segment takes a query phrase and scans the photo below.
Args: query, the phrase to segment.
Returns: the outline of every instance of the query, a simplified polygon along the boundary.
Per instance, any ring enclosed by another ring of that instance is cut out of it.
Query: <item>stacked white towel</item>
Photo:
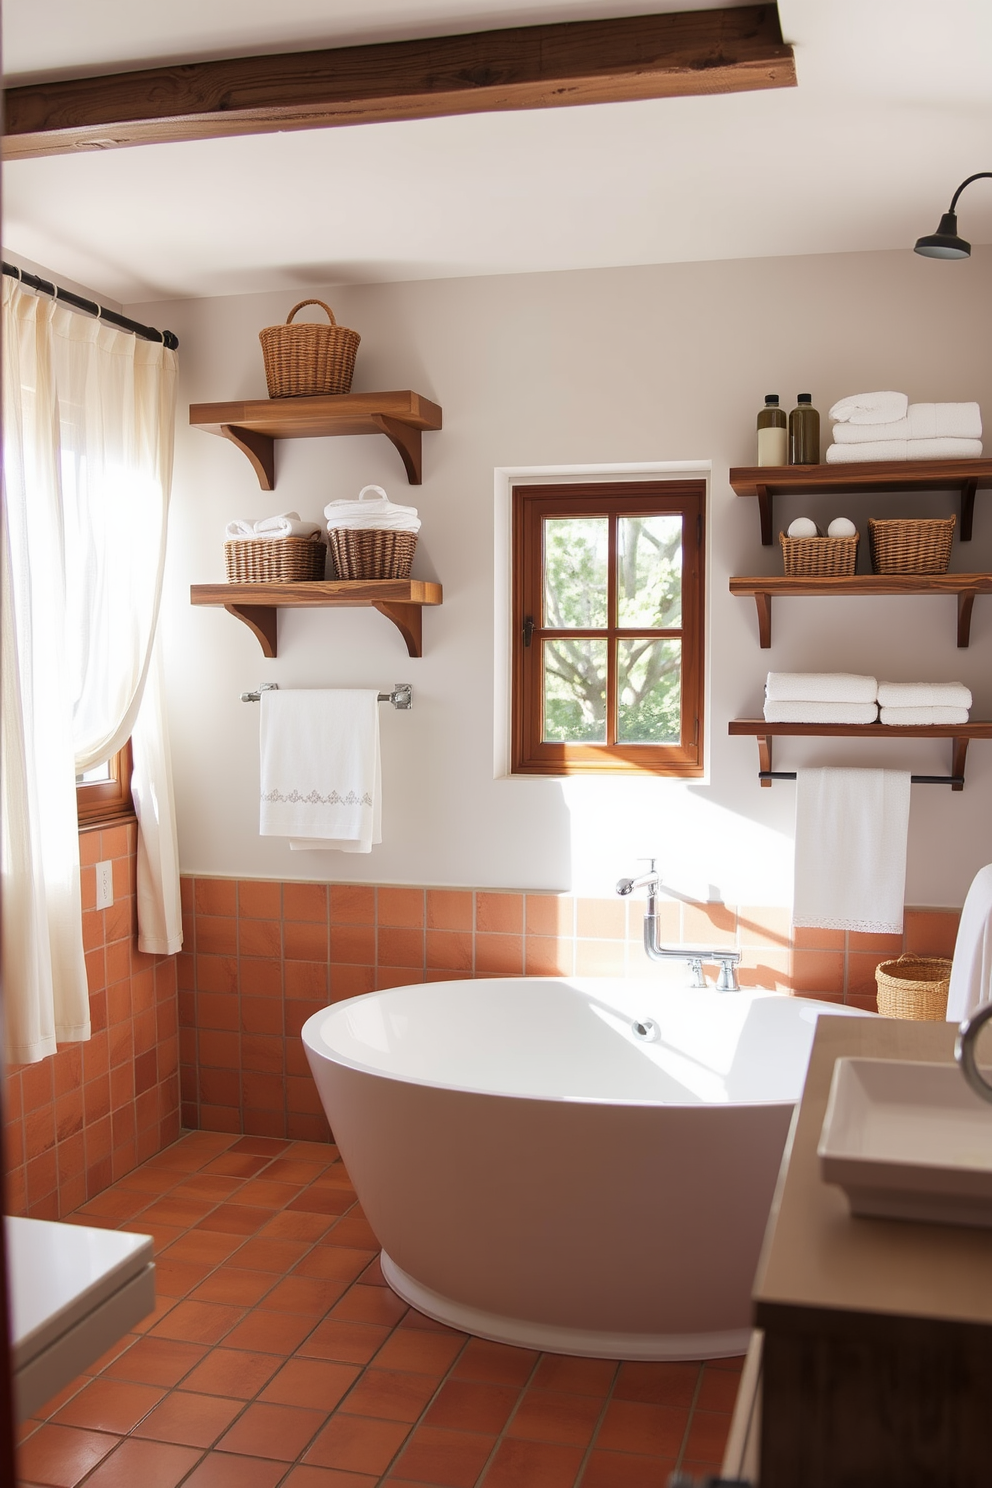
[[[971,691],[962,683],[901,683],[879,682],[878,697],[880,705],[880,722],[891,726],[906,725],[910,726],[949,725],[967,723],[973,699]]]
[[[974,458],[982,455],[982,426],[980,406],[974,402],[909,404],[905,394],[887,393],[857,394],[841,400],[830,409],[830,416],[834,419],[833,442],[826,450],[826,463],[844,463],[893,460]]]
[[[383,488],[375,485],[363,487],[356,501],[338,500],[330,503],[323,509],[328,529],[387,530],[414,533],[419,531],[421,524],[416,508],[403,506],[391,502]],[[370,499],[365,499],[369,492],[378,493]]]
[[[293,537],[310,538],[322,533],[320,523],[302,521],[298,512],[293,511],[257,520],[237,519],[227,524],[225,535],[226,540],[269,540]]]
[[[769,672],[766,681],[766,696],[763,713],[766,721],[783,723],[868,724],[877,721],[877,680],[873,677],[854,674],[784,673]]]

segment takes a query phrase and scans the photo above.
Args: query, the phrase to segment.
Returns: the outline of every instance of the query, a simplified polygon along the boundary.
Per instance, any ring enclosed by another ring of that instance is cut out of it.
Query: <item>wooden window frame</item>
[[[80,785],[76,787],[78,827],[89,829],[127,819],[133,819],[135,815],[131,790],[131,778],[133,765],[131,743],[129,739],[121,750],[109,759],[111,780]]]
[[[705,632],[705,482],[701,480],[649,481],[515,486],[512,497],[512,552],[511,773],[532,775],[613,774],[647,774],[679,778],[699,778],[704,772]],[[543,712],[542,641],[563,633],[536,623],[543,618],[543,519],[611,517],[608,563],[608,628],[568,630],[568,636],[606,638],[608,645],[607,704],[608,740],[616,722],[615,642],[650,635],[680,638],[682,643],[681,707],[682,733],[679,745],[602,744],[546,742],[541,738]],[[649,627],[616,626],[616,517],[680,513],[683,519],[682,626],[653,632]]]

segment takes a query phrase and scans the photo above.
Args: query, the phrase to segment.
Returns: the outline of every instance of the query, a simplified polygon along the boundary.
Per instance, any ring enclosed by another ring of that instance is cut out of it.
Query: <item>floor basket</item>
[[[833,577],[855,575],[859,542],[859,533],[849,537],[790,537],[780,532],[785,576]]]
[[[331,528],[328,532],[328,543],[337,577],[341,579],[404,579],[410,576],[417,543],[417,533],[392,530],[339,528]]]
[[[940,1022],[945,1019],[951,967],[951,961],[943,958],[923,957],[907,953],[897,959],[881,963],[876,969],[878,1013],[888,1017]]]
[[[324,302],[314,299],[301,301],[291,309],[284,325],[267,327],[258,334],[263,353],[269,397],[274,398],[344,394],[350,390],[360,336],[356,331],[337,325],[332,311]],[[308,323],[292,324],[294,315],[302,308],[312,304],[320,306],[328,315],[330,324]]]
[[[326,555],[327,550],[320,534],[312,538],[293,537],[274,539],[228,540],[224,545],[228,583],[323,581],[325,575]]]
[[[956,516],[943,519],[869,519],[868,524],[872,568],[875,573],[912,573],[927,574],[946,573],[949,566]]]

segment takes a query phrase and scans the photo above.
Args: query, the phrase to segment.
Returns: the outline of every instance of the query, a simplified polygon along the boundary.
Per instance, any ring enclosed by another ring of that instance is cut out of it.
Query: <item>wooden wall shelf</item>
[[[779,576],[731,577],[729,584],[732,595],[754,598],[757,610],[760,648],[767,649],[771,644],[772,599],[777,596],[786,597],[912,595],[949,595],[957,597],[957,644],[959,648],[969,647],[973,603],[977,594],[992,594],[992,574],[947,574],[914,575],[880,574],[832,577]]]
[[[422,656],[422,607],[442,604],[442,586],[434,581],[397,580],[320,581],[281,583],[206,584],[190,586],[191,603],[196,606],[220,606],[247,625],[259,641],[264,656],[271,658],[277,657],[277,610],[283,608],[372,607],[392,622],[402,634],[410,657]]]
[[[773,498],[777,495],[845,494],[923,491],[960,491],[960,521],[958,534],[961,541],[972,540],[975,492],[992,488],[992,458],[960,460],[860,462],[798,466],[771,466],[734,468],[729,471],[730,484],[738,496],[758,498],[762,543],[768,547],[774,543]]]
[[[411,390],[374,393],[353,393],[322,397],[306,397],[190,405],[190,424],[230,440],[245,454],[256,474],[262,490],[275,490],[274,443],[276,439],[322,437],[384,433],[400,454],[410,485],[422,484],[422,432],[441,429],[443,412],[437,404]]]
[[[992,739],[992,720],[957,725],[891,726],[878,723],[861,725],[829,724],[774,723],[761,719],[733,719],[727,724],[730,736],[752,736],[757,738],[759,758],[759,771],[763,777],[772,773],[772,739],[780,736],[805,737],[942,738],[953,740],[951,775],[953,779],[952,791],[963,790],[966,757],[969,742],[973,739]],[[771,778],[761,778],[761,786],[771,787]]]

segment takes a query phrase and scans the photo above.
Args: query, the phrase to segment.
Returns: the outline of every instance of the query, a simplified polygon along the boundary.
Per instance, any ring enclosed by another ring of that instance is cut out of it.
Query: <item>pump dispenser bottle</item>
[[[788,464],[788,432],[785,412],[779,406],[779,398],[777,394],[765,395],[765,406],[757,415],[757,466],[782,466]]]
[[[790,413],[788,426],[789,442],[788,464],[793,465],[810,465],[819,463],[819,414],[812,406],[811,393],[800,393],[797,397],[797,407]]]

